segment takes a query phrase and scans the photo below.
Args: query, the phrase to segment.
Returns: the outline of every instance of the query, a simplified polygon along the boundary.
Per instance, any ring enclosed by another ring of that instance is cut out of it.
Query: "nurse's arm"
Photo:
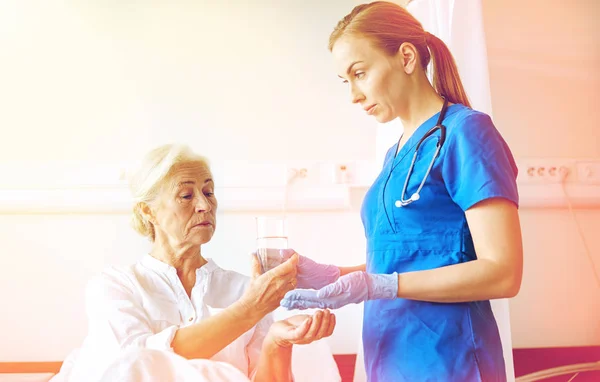
[[[418,271],[399,274],[398,297],[433,302],[462,302],[513,297],[518,293],[521,284],[523,264],[522,238],[517,207],[511,202],[502,198],[495,198],[485,200],[468,209],[465,214],[473,239],[477,259],[469,262],[423,271]]]
[[[361,264],[361,265],[350,267],[338,267],[340,271],[340,276],[343,276],[349,273],[350,273],[358,271],[366,271],[366,264]]]

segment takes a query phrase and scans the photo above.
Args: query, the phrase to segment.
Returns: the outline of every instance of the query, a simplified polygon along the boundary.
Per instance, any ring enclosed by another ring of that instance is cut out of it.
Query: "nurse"
[[[338,23],[330,37],[329,44],[339,76],[348,87],[352,101],[382,124],[399,118],[405,131],[388,151],[381,172],[365,195],[361,215],[367,241],[366,264],[348,268],[316,263],[306,257],[300,257],[297,277],[299,289],[288,292],[280,304],[289,309],[328,308],[336,309],[348,304],[364,302],[363,340],[366,372],[369,381],[506,381],[501,341],[489,300],[516,296],[522,279],[522,242],[518,212],[517,169],[511,151],[487,114],[471,109],[451,53],[442,41],[424,30],[419,22],[401,6],[385,1],[357,6]],[[433,67],[433,84],[426,77],[426,68],[431,63]],[[446,126],[427,136],[428,131],[438,124]],[[424,181],[418,197],[410,198]]]

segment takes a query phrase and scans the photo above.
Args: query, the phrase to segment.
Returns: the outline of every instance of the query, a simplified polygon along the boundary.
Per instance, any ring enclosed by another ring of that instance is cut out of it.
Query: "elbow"
[[[500,283],[501,285],[500,298],[512,298],[518,295],[521,287],[522,276],[520,272],[517,274],[511,274],[504,278],[504,280]]]
[[[503,298],[512,298],[518,295],[518,294],[520,290],[520,284],[518,283],[510,285],[505,289]]]

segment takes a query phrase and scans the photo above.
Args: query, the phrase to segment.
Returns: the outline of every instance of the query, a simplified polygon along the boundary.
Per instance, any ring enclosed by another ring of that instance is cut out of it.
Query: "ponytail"
[[[433,78],[432,80],[434,89],[441,95],[453,103],[459,103],[471,108],[469,100],[462,84],[454,58],[446,45],[443,41],[429,32],[425,32],[426,36],[427,45],[431,54]]]

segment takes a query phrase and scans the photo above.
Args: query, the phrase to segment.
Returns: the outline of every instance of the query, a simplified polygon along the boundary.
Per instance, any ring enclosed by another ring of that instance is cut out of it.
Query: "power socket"
[[[600,184],[600,161],[588,161],[584,162],[577,162],[577,177],[579,182],[589,184]]]
[[[350,162],[337,162],[339,163],[334,163],[333,168],[333,184],[351,184],[356,180],[354,179],[355,173],[355,167],[354,163]]]
[[[528,160],[519,163],[519,179],[521,183],[550,184],[558,184],[566,181],[570,174],[574,172],[574,164],[566,161],[540,160]]]

